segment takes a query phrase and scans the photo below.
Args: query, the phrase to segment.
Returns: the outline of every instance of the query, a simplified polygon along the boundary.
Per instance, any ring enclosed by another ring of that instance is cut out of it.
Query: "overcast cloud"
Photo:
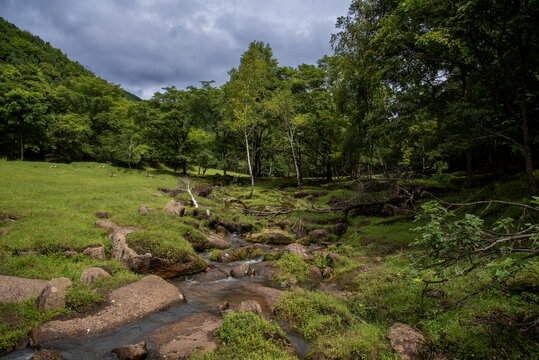
[[[104,79],[120,85],[125,89],[143,98],[149,98],[163,87],[174,85],[178,88],[199,84],[201,80],[215,80],[219,86],[228,79],[227,71],[238,65],[240,57],[251,41],[257,40],[269,43],[281,66],[296,66],[303,63],[315,63],[321,56],[332,54],[329,42],[331,34],[335,32],[336,17],[345,15],[351,0],[139,0],[0,0],[0,16],[24,30],[31,32],[60,49],[71,59],[79,62]]]

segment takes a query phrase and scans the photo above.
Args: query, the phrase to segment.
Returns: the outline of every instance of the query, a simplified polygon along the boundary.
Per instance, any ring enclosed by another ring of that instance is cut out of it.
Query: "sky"
[[[201,81],[215,80],[219,86],[228,80],[228,70],[238,66],[241,55],[253,40],[269,43],[280,66],[296,66],[303,63],[312,64],[324,56],[332,53],[330,42],[331,34],[336,32],[335,25],[337,17],[346,15],[351,0],[0,0],[0,16],[23,30],[28,31],[61,50],[72,60],[77,61],[99,76],[145,99],[150,98],[164,87],[173,86],[182,89],[190,85],[199,86]]]

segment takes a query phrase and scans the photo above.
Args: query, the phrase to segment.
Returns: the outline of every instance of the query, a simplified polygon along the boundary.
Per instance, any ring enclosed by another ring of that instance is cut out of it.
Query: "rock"
[[[195,187],[194,191],[197,196],[206,197],[210,195],[213,189],[213,186],[209,184],[205,185],[199,185]]]
[[[210,248],[220,249],[224,249],[229,248],[231,244],[224,237],[214,233],[207,233],[207,238],[209,245],[210,243]]]
[[[92,267],[84,270],[82,274],[81,273],[80,282],[81,282],[88,285],[103,277],[111,277],[109,276],[111,275],[101,268],[97,267]]]
[[[79,254],[75,251],[71,250],[66,250],[65,252],[64,250],[64,255],[69,258],[73,257],[74,256],[78,255]]]
[[[329,231],[326,229],[313,229],[315,230],[311,230],[308,234],[309,239],[310,238],[315,242],[321,242],[325,240],[329,234]]]
[[[228,232],[226,228],[221,225],[217,225],[215,228],[218,233],[221,234],[227,234]]]
[[[93,259],[100,260],[105,260],[106,258],[104,247],[105,246],[101,245],[97,247],[91,247],[84,250],[83,253],[86,257]]]
[[[308,247],[295,243],[294,243],[287,246],[286,246],[285,250],[291,254],[295,254],[302,258],[304,260],[313,260],[314,258]]]
[[[328,194],[328,192],[324,191],[304,190],[298,190],[293,194],[294,198],[304,198],[308,196],[319,197],[324,196]]]
[[[229,307],[229,303],[226,301],[224,301],[224,302],[218,305],[218,310],[223,311],[228,309]]]
[[[153,193],[152,196],[157,197],[161,197],[164,196],[160,193]]]
[[[62,360],[64,359],[61,354],[61,351],[57,350],[54,350],[42,349],[33,354],[33,356],[29,359],[32,360]]]
[[[242,264],[237,266],[232,269],[230,275],[236,278],[238,278],[246,276],[251,274],[252,270],[249,264]]]
[[[332,268],[328,267],[324,268],[324,269],[322,274],[324,278],[330,277],[329,276],[333,273]]]
[[[152,211],[153,209],[144,205],[140,205],[138,209],[138,212],[141,213],[148,213]]]
[[[169,213],[180,216],[183,216],[185,212],[185,209],[180,203],[173,200],[170,200],[164,208],[163,210],[164,210]]]
[[[347,204],[346,202],[334,196],[330,196],[332,197],[327,201],[327,205],[328,205],[333,209],[340,209],[346,206]]]
[[[11,276],[0,275],[0,302],[4,303],[11,302],[19,302],[39,295],[48,284],[48,280],[43,280],[23,278]]]
[[[247,240],[253,242],[257,242],[275,244],[290,244],[296,241],[293,236],[281,229],[264,229],[258,233],[250,234],[247,236]]]
[[[309,265],[309,269],[308,267],[309,273],[309,280],[317,283],[323,280],[323,276],[320,270],[317,266],[313,265]]]
[[[122,261],[133,271],[144,274],[154,274],[164,278],[168,278],[195,273],[202,270],[207,266],[204,260],[197,255],[186,251],[182,255],[172,259],[156,257],[149,253],[143,254],[138,254],[127,245],[126,238],[127,234],[141,229],[133,227],[127,227],[117,226],[113,221],[98,221],[94,226],[107,229],[109,233],[109,240],[112,246],[111,257],[113,259]]]
[[[274,307],[279,298],[284,292],[281,290],[265,286],[257,283],[251,282],[242,282],[237,286],[238,290],[238,293],[242,293],[245,298],[256,300],[261,306],[263,313],[271,313],[274,311]]]
[[[112,290],[109,295],[109,303],[96,313],[66,320],[52,320],[33,330],[32,337],[35,346],[60,338],[93,336],[97,334],[140,319],[184,300],[183,296],[176,286],[155,275],[149,275],[136,282]]]
[[[336,235],[340,236],[344,235],[347,231],[348,225],[345,223],[338,223],[333,225],[333,231]]]
[[[242,301],[238,306],[236,310],[240,312],[251,312],[257,315],[261,315],[263,314],[262,309],[260,305],[257,301],[253,300],[245,300],[247,301]]]
[[[35,307],[40,310],[46,310],[59,309],[65,305],[65,301],[67,290],[72,284],[70,280],[64,277],[51,279],[34,302]]]
[[[139,343],[134,345],[128,345],[113,349],[112,352],[116,354],[119,360],[142,360],[148,358],[148,353],[146,347],[146,342],[143,341]]]
[[[257,275],[263,278],[268,280],[272,279],[273,275],[275,271],[273,267],[274,261],[265,261],[257,263],[256,263],[251,266],[253,268]]]
[[[393,348],[400,356],[404,360],[408,360],[419,359],[420,352],[424,351],[424,346],[425,340],[421,332],[406,324],[396,323],[389,328],[388,337]]]
[[[202,272],[195,275],[191,278],[191,280],[202,283],[205,282],[211,282],[225,279],[229,277],[228,273],[222,270],[214,268],[213,268],[206,272]]]
[[[153,357],[160,359],[185,359],[197,352],[201,353],[213,350],[217,348],[217,344],[213,334],[223,321],[220,317],[209,313],[197,313],[165,327],[152,334],[148,339],[148,348]]]
[[[328,260],[331,265],[336,265],[338,264],[340,260],[339,261],[340,257],[339,254],[335,253],[330,253],[326,255],[326,259]]]
[[[217,256],[217,261],[226,263],[240,260],[248,258],[252,258],[255,254],[257,256],[261,254],[261,250],[255,245],[251,245],[225,251],[221,251]]]
[[[108,219],[110,216],[107,212],[103,211],[99,211],[94,214],[94,216],[100,219]]]

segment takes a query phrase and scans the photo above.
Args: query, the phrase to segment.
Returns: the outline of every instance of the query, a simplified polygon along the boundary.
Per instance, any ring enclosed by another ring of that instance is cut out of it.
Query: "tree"
[[[12,143],[18,142],[19,148],[19,160],[23,162],[25,149],[32,148],[35,153],[39,151],[46,138],[45,131],[51,118],[52,108],[51,100],[52,96],[52,90],[45,81],[40,71],[32,66],[23,66],[17,67],[9,65],[0,65],[0,121],[3,132]]]
[[[250,44],[248,50],[242,55],[238,69],[234,68],[229,72],[230,76],[230,81],[224,86],[225,92],[225,114],[229,127],[240,134],[245,145],[248,166],[251,182],[251,190],[248,198],[252,197],[254,190],[254,176],[249,144],[249,138],[257,126],[260,126],[264,121],[265,102],[271,95],[270,90],[272,83],[276,77],[276,71],[277,63],[273,56],[270,46],[261,42],[255,41]]]

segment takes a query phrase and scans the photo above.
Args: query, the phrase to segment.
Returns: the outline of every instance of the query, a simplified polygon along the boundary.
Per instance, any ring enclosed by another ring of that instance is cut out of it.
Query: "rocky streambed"
[[[33,348],[20,349],[6,355],[4,359],[28,359],[32,358],[53,359],[58,358],[82,360],[87,359],[141,359],[146,357],[156,359],[184,358],[196,351],[212,350],[217,346],[213,333],[222,322],[221,315],[231,311],[251,311],[270,320],[276,301],[282,293],[281,285],[271,280],[272,271],[271,262],[262,260],[265,252],[288,251],[285,245],[253,244],[248,242],[239,234],[230,234],[226,239],[231,245],[229,249],[222,252],[214,260],[210,260],[209,253],[200,253],[208,265],[205,271],[186,278],[165,280],[155,275],[149,275],[137,282],[116,289],[111,292],[107,303],[95,313],[64,320],[53,320],[34,330],[32,334]],[[309,350],[309,345],[301,335],[290,331],[286,335],[300,358]]]

